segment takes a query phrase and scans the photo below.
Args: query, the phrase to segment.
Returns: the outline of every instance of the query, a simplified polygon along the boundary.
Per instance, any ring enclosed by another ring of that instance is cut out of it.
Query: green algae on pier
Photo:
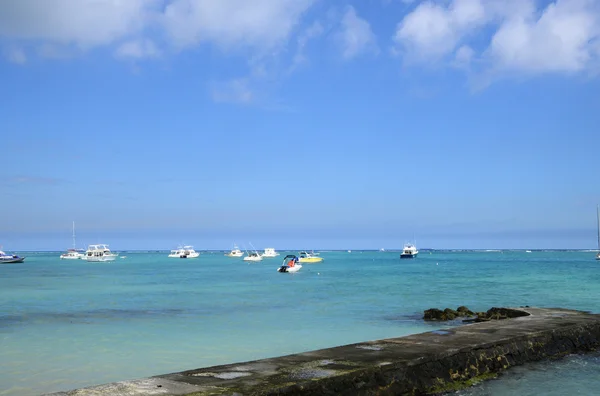
[[[571,310],[534,308],[518,308],[525,316],[509,319],[469,324],[453,328],[401,337],[348,345],[262,360],[211,367],[158,376],[142,380],[121,382],[54,394],[64,396],[109,395],[283,395],[418,395],[437,394],[467,387],[477,382],[492,378],[513,366],[544,359],[560,357],[570,353],[593,351],[600,346],[600,315]]]

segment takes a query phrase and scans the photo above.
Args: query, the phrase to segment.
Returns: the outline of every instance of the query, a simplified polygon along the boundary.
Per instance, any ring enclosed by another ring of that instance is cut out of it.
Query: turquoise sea
[[[426,323],[420,319],[424,308],[466,306],[478,311],[495,306],[522,306],[560,307],[600,312],[600,267],[592,252],[544,251],[422,251],[416,260],[399,260],[399,252],[346,251],[322,251],[323,263],[307,264],[296,275],[275,272],[283,256],[249,264],[240,258],[225,257],[222,252],[202,252],[198,259],[169,259],[166,252],[118,252],[125,257],[111,263],[92,263],[59,259],[60,253],[29,253],[24,264],[0,265],[0,395],[33,395],[220,364],[270,357],[362,341],[400,336],[442,328],[444,324]],[[596,394],[600,386],[600,354],[590,354],[516,368],[500,378],[460,393],[464,395],[531,395]]]

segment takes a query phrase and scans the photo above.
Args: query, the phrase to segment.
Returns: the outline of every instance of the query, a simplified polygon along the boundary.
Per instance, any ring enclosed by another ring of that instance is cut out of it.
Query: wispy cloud
[[[325,30],[323,26],[319,21],[315,21],[301,33],[297,36],[297,47],[296,52],[294,56],[290,70],[293,70],[300,65],[308,61],[305,52],[306,47],[308,42],[322,35]]]
[[[376,38],[368,22],[358,16],[353,6],[348,6],[342,18],[338,32],[336,34],[336,39],[341,48],[344,59],[350,59],[367,52],[377,52],[378,48],[376,42]]]
[[[145,58],[156,57],[160,56],[160,50],[156,46],[152,40],[146,39],[141,39],[135,40],[128,41],[120,45],[115,51],[115,55],[120,58],[127,58],[136,59]]]
[[[8,60],[12,63],[19,64],[25,64],[27,61],[27,57],[23,49],[19,48],[11,48],[6,52],[6,56]]]
[[[249,85],[249,79],[245,78],[240,78],[224,82],[214,83],[212,85],[212,97],[215,102],[226,103],[249,104],[254,101],[255,97]]]

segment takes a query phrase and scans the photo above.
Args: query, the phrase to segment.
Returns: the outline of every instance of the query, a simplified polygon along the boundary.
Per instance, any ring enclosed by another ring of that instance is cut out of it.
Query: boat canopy
[[[283,262],[284,264],[288,262],[289,260],[287,259],[297,260],[297,257],[294,255],[287,255],[283,258]]]

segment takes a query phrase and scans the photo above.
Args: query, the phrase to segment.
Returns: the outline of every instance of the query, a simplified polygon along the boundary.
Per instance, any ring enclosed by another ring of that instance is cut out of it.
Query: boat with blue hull
[[[411,243],[405,243],[404,247],[400,256],[400,258],[404,259],[409,258],[416,258],[418,254],[418,251],[415,245]]]
[[[0,251],[0,264],[18,263],[22,263],[25,259],[25,257],[21,257],[17,255],[6,254],[4,251]]]

